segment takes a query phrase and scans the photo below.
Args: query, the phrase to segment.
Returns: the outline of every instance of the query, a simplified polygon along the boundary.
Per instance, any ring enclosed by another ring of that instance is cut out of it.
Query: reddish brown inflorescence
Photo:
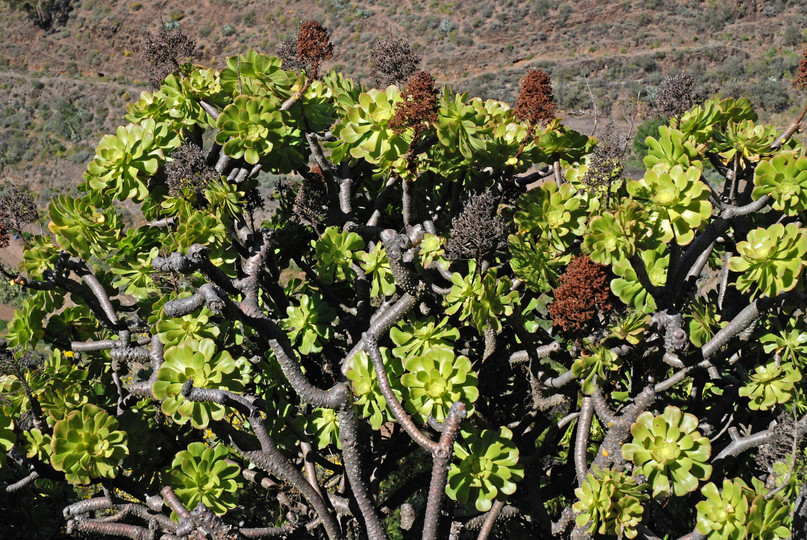
[[[419,71],[410,78],[403,93],[404,101],[397,106],[395,114],[388,124],[397,134],[411,127],[414,131],[413,142],[417,141],[419,137],[431,124],[437,120],[437,93],[434,87],[435,82],[432,76],[426,71]]]
[[[316,73],[322,61],[329,59],[333,57],[333,45],[330,40],[327,30],[316,20],[310,20],[302,23],[298,32],[297,45],[297,55],[300,60],[310,67],[312,73]]]
[[[586,254],[573,259],[559,279],[561,285],[553,291],[555,301],[547,307],[555,325],[572,334],[579,334],[590,328],[598,313],[608,313],[611,309],[609,282],[605,267],[595,263]]]
[[[516,118],[534,125],[540,124],[544,125],[555,119],[554,113],[556,106],[551,86],[551,80],[549,74],[540,69],[527,72],[521,82],[521,89],[514,112]]]
[[[805,48],[802,59],[801,59],[796,76],[794,80],[794,86],[799,90],[803,90],[807,89],[807,48]]]

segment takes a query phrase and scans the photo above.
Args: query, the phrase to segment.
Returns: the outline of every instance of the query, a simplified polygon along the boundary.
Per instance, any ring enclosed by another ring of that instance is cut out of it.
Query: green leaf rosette
[[[288,316],[282,321],[282,326],[286,330],[291,342],[298,346],[299,354],[308,355],[320,352],[322,348],[322,344],[332,339],[333,333],[332,324],[336,317],[336,313],[323,299],[319,293],[314,292],[300,296],[300,306],[289,306],[286,310]]]
[[[246,96],[239,96],[222,111],[215,126],[220,130],[216,136],[216,143],[223,145],[223,150],[227,155],[237,159],[243,157],[247,163],[254,165],[281,143],[284,128],[280,111],[276,101],[271,99]]]
[[[217,352],[215,343],[210,338],[197,341],[185,341],[180,345],[165,350],[165,360],[157,373],[157,378],[152,387],[154,398],[162,401],[161,406],[163,412],[179,424],[191,423],[197,429],[205,428],[211,420],[222,420],[227,409],[221,404],[209,402],[194,402],[186,400],[181,393],[182,385],[189,379],[193,379],[194,387],[225,390],[237,393],[243,391],[244,385],[236,362],[227,351]]]
[[[653,497],[666,496],[672,492],[677,496],[682,496],[697,489],[699,482],[707,480],[711,476],[712,468],[707,462],[711,453],[711,443],[697,430],[698,420],[694,415],[683,413],[678,407],[667,407],[662,415],[656,416],[649,412],[642,413],[631,427],[633,441],[622,446],[622,456],[636,465],[635,472],[647,477],[647,483],[653,488]]]
[[[769,195],[773,200],[772,207],[790,216],[794,216],[807,210],[807,156],[799,155],[795,152],[781,152],[770,159],[761,161],[754,171],[754,183],[755,187],[752,193],[752,199],[757,200],[765,195]]]
[[[621,472],[609,470],[601,470],[593,466],[584,483],[574,491],[578,501],[573,504],[572,508],[577,514],[576,521],[577,527],[584,527],[589,534],[614,535],[618,537],[636,538],[638,532],[637,528],[642,519],[644,509],[641,502],[649,498],[642,492],[644,487]]]
[[[453,350],[442,347],[431,347],[421,355],[410,357],[404,360],[404,368],[406,372],[401,378],[401,382],[408,390],[410,399],[404,404],[411,413],[421,415],[424,420],[431,416],[442,423],[452,404],[457,401],[461,401],[469,405],[478,399],[477,377],[468,358],[464,356],[455,356]]]
[[[340,231],[338,226],[332,226],[327,228],[320,239],[312,242],[316,255],[316,267],[319,278],[324,284],[331,284],[335,282],[348,281],[356,279],[356,273],[351,267],[355,259],[359,259],[358,251],[365,247],[364,242],[358,234],[354,232]]]
[[[792,289],[796,286],[804,264],[807,251],[807,233],[796,223],[783,224],[777,223],[765,229],[759,227],[748,232],[746,240],[737,243],[738,256],[731,257],[729,265],[730,271],[742,273],[737,277],[735,285],[739,291],[744,292],[751,290],[751,299],[759,294],[770,297]]]
[[[451,499],[464,503],[473,502],[477,510],[483,512],[490,510],[493,501],[516,492],[516,483],[525,477],[523,466],[518,463],[519,457],[518,449],[512,441],[512,432],[503,426],[498,429],[480,430],[471,426],[461,428],[461,439],[454,443],[455,462],[452,463],[447,479],[446,492]]]
[[[230,454],[226,446],[219,445],[211,449],[201,442],[191,442],[185,450],[178,452],[172,462],[169,474],[170,481],[177,496],[186,508],[194,508],[201,503],[218,515],[222,515],[237,505],[239,491],[241,487],[239,466],[224,459]]]
[[[747,521],[749,509],[749,496],[752,491],[743,480],[738,478],[733,480],[727,478],[723,482],[723,489],[719,492],[716,485],[711,482],[705,485],[701,491],[705,499],[697,504],[697,521],[696,528],[699,533],[706,535],[709,540],[744,540],[748,534]]]
[[[364,351],[360,351],[351,358],[346,376],[350,380],[354,396],[354,403],[359,409],[364,418],[368,418],[372,429],[377,430],[387,421],[396,421],[388,407],[386,401],[379,388],[378,381],[374,366],[368,354]],[[390,355],[388,349],[381,347],[380,351],[393,393],[400,403],[405,390],[401,383],[401,376],[403,372],[403,367],[400,359]]]
[[[739,396],[750,398],[749,409],[754,410],[769,410],[776,405],[786,403],[791,399],[795,384],[801,380],[802,376],[792,363],[785,363],[771,362],[765,365],[757,366],[748,383],[739,389]]]
[[[67,481],[79,484],[87,484],[94,478],[114,478],[119,470],[119,463],[128,453],[126,433],[117,429],[119,425],[117,420],[107,412],[92,404],[85,404],[81,409],[75,410],[54,425],[51,443],[52,447],[51,464],[56,470],[64,472]]]

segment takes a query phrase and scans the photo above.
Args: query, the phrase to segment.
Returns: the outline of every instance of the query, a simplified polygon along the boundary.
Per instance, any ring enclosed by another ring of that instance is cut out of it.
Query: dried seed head
[[[316,165],[303,178],[296,195],[294,201],[292,208],[292,221],[305,225],[315,227],[324,221],[327,215],[327,195],[325,185],[325,179],[320,168]]]
[[[173,196],[183,198],[194,204],[195,207],[200,208],[205,206],[207,202],[204,196],[204,192],[209,183],[219,178],[219,175],[214,168],[208,166],[205,156],[201,148],[191,143],[181,145],[170,154],[173,161],[168,162],[165,168],[169,192]]]
[[[514,113],[519,120],[527,122],[532,125],[546,124],[555,119],[554,113],[556,106],[551,86],[551,80],[549,74],[540,69],[527,72],[522,79],[520,93],[518,97]]]
[[[798,67],[797,73],[794,82],[794,87],[799,90],[803,90],[807,89],[807,48],[805,48],[802,58]]]
[[[547,307],[554,325],[558,326],[566,332],[573,334],[580,334],[589,330],[598,313],[608,313],[611,309],[609,281],[605,267],[595,263],[586,255],[582,255],[573,259],[559,279],[560,286],[553,291],[554,301]]]
[[[300,60],[298,56],[298,47],[296,38],[279,42],[277,50],[277,55],[282,61],[283,70],[300,70],[304,68],[304,64]]]
[[[589,167],[587,172],[581,180],[589,191],[596,194],[601,194],[609,190],[611,185],[620,180],[625,167],[623,158],[625,149],[626,137],[621,133],[615,132],[611,123],[606,127],[605,134],[600,139],[598,144],[590,156]]]
[[[668,76],[660,83],[656,97],[652,105],[651,109],[657,116],[678,118],[685,112],[697,104],[701,99],[700,92],[696,85],[696,81],[690,73],[682,71],[674,75]]]
[[[329,59],[333,57],[333,46],[331,42],[326,29],[316,20],[310,20],[302,23],[299,30],[297,40],[297,53],[298,59],[311,69],[312,75],[316,74],[322,61]]]
[[[8,186],[0,196],[0,222],[7,237],[7,230],[11,230],[21,232],[22,228],[25,224],[36,222],[38,214],[32,195],[27,189],[17,186]]]
[[[159,88],[165,78],[180,69],[180,61],[193,55],[195,48],[195,42],[178,29],[168,31],[164,28],[157,34],[147,33],[141,45],[140,57],[142,62],[146,64],[149,81],[153,88]]]
[[[432,76],[426,71],[418,71],[408,82],[404,91],[404,101],[397,106],[394,117],[389,121],[389,125],[397,134],[409,128],[414,128],[413,143],[417,141],[422,132],[426,130],[431,124],[437,120],[437,93],[434,87],[435,82]]]
[[[447,258],[451,260],[475,260],[480,261],[488,255],[507,245],[507,227],[497,214],[498,199],[490,190],[483,193],[471,196],[462,211],[452,222],[451,236],[445,248]]]
[[[386,87],[392,84],[401,85],[411,77],[418,70],[421,60],[419,56],[412,52],[408,43],[400,39],[391,39],[387,40],[378,40],[371,54],[371,76],[375,85],[381,87]]]

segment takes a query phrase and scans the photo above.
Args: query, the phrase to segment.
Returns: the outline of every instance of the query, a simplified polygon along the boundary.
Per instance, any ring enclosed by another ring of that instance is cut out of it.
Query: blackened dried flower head
[[[0,196],[0,221],[5,228],[18,232],[22,232],[22,227],[26,224],[35,222],[38,218],[38,213],[32,195],[27,189],[16,186],[8,186]]]
[[[803,90],[807,89],[807,48],[805,48],[802,58],[799,65],[794,83],[795,88],[799,90]]]
[[[421,59],[418,55],[412,52],[408,43],[400,39],[391,39],[387,40],[378,40],[371,54],[371,76],[375,85],[381,87],[386,87],[392,84],[400,86],[407,81],[418,71]]]
[[[435,82],[433,77],[427,71],[419,71],[409,80],[403,93],[404,101],[397,105],[395,114],[388,124],[397,134],[409,128],[414,129],[413,143],[418,140],[420,136],[437,118],[438,109],[437,102],[437,92],[434,87]]]
[[[700,102],[701,96],[694,77],[689,73],[683,71],[674,75],[668,76],[660,83],[656,97],[652,105],[652,110],[657,116],[679,118],[685,112]]]
[[[283,70],[300,70],[304,68],[304,64],[300,60],[298,56],[298,47],[296,38],[279,42],[277,50],[277,55],[282,61]]]
[[[625,167],[623,158],[626,145],[625,136],[614,131],[610,124],[590,157],[588,172],[580,179],[590,192],[601,194],[608,191],[612,185],[620,180]]]
[[[316,20],[310,20],[302,23],[299,30],[297,40],[297,55],[300,61],[310,68],[311,72],[315,76],[322,61],[329,59],[333,57],[333,46],[331,42],[326,29]]]
[[[320,168],[316,166],[311,169],[309,173],[305,174],[296,195],[292,208],[293,214],[291,218],[294,222],[315,227],[324,221],[327,213],[327,195],[325,185],[325,179]]]
[[[506,246],[507,242],[507,227],[497,214],[498,198],[490,191],[486,191],[480,194],[472,195],[459,215],[452,222],[451,236],[446,245],[446,257],[451,260],[482,260],[488,255]]]
[[[540,69],[530,71],[521,79],[521,89],[517,101],[514,113],[519,120],[527,122],[533,126],[539,124],[545,125],[555,119],[554,113],[556,108],[549,74]]]
[[[181,146],[171,153],[172,160],[166,166],[166,174],[169,192],[172,196],[183,198],[191,202],[198,208],[205,206],[207,201],[204,196],[204,192],[209,183],[219,178],[219,173],[207,164],[206,158],[201,148],[190,143]]]
[[[159,88],[165,78],[180,69],[180,61],[193,55],[195,48],[195,42],[178,29],[168,31],[164,28],[157,34],[147,33],[141,46],[141,60],[146,64],[149,81],[153,88]]]
[[[554,325],[571,334],[580,334],[589,329],[599,313],[605,314],[611,310],[609,279],[605,267],[595,263],[586,254],[573,259],[559,279],[560,285],[553,291],[554,301],[547,307]]]
[[[0,223],[0,248],[4,248],[8,246],[10,242],[10,237],[7,229],[5,223]]]

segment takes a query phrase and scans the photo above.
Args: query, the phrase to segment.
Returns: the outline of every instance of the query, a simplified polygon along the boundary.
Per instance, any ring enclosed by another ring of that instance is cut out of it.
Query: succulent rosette
[[[427,317],[422,319],[414,319],[408,322],[400,322],[394,327],[390,329],[390,337],[396,346],[393,350],[393,355],[399,358],[404,358],[421,355],[432,346],[452,347],[454,342],[460,335],[458,330],[449,324],[449,319],[446,317],[436,323],[434,317]]]
[[[477,377],[468,358],[464,356],[455,356],[453,350],[443,347],[430,347],[422,355],[410,357],[404,360],[404,368],[406,372],[401,378],[401,382],[408,390],[410,399],[405,402],[410,412],[422,415],[424,419],[431,416],[442,423],[452,404],[457,401],[462,401],[467,404],[471,404],[478,398]]]
[[[223,151],[228,155],[236,159],[242,157],[250,164],[257,164],[263,156],[267,155],[278,145],[282,142],[284,127],[281,115],[276,101],[271,99],[246,96],[239,96],[221,112],[216,124],[219,131],[216,137],[217,143],[223,145]]]
[[[642,413],[631,427],[633,441],[622,446],[622,456],[636,464],[636,473],[643,475],[653,490],[653,496],[668,496],[671,492],[678,496],[682,496],[697,489],[699,482],[706,480],[710,477],[713,468],[707,462],[711,453],[711,445],[708,438],[703,436],[697,429],[699,420],[692,414],[683,413],[679,408],[668,406],[662,415],[656,416],[649,412]]]
[[[592,345],[584,353],[573,362],[571,370],[576,379],[580,380],[581,388],[584,394],[590,394],[594,392],[595,386],[599,385],[602,381],[607,380],[607,371],[616,371],[621,365],[621,361],[619,357],[607,347],[596,345]]]
[[[807,233],[796,223],[783,224],[777,223],[765,229],[760,227],[752,230],[748,233],[746,240],[737,243],[738,256],[731,257],[729,261],[729,270],[741,273],[736,280],[736,288],[742,292],[751,291],[752,300],[758,293],[770,297],[795,288],[803,267],[807,250]]]
[[[152,392],[155,398],[162,401],[161,406],[163,412],[181,425],[190,421],[195,428],[205,428],[211,420],[222,420],[226,411],[223,405],[210,402],[194,402],[186,400],[181,393],[182,385],[189,379],[193,379],[194,387],[225,390],[237,393],[243,391],[244,386],[237,363],[227,351],[217,352],[215,343],[210,338],[197,341],[186,341],[179,345],[165,350],[165,360],[157,373],[157,378],[152,387]]]
[[[167,348],[175,346],[186,340],[191,340],[196,341],[204,339],[214,339],[219,335],[220,331],[218,327],[210,323],[210,318],[214,314],[206,307],[202,307],[202,309],[194,313],[177,318],[162,318],[157,322],[156,327],[161,342]]]
[[[462,441],[454,442],[454,457],[459,460],[459,465],[452,463],[447,479],[446,492],[452,499],[465,503],[473,501],[477,510],[484,512],[490,510],[492,501],[514,493],[516,489],[516,483],[524,477],[523,465],[518,464],[519,452],[512,440],[512,432],[503,426],[496,430],[479,430],[472,426],[461,429]]]
[[[186,449],[177,453],[173,461],[169,476],[172,485],[177,496],[186,508],[195,508],[200,502],[219,516],[238,505],[238,492],[241,487],[239,466],[224,459],[229,455],[228,447],[221,445],[211,448],[200,442],[191,442]]]
[[[807,210],[807,157],[794,152],[781,152],[770,159],[761,161],[755,169],[754,178],[755,187],[751,196],[756,200],[767,194],[773,199],[772,207],[791,216]]]
[[[668,170],[678,166],[687,169],[694,166],[701,167],[700,156],[694,142],[682,132],[677,129],[662,125],[658,127],[659,138],[647,137],[646,142],[649,151],[643,161],[648,171],[657,167]]]
[[[387,407],[386,401],[379,388],[377,376],[370,357],[365,351],[359,351],[350,361],[346,376],[351,382],[354,395],[354,403],[359,409],[363,417],[368,418],[372,429],[379,429],[384,422],[394,421],[394,417]],[[388,348],[381,348],[380,352],[388,375],[388,379],[394,395],[400,401],[404,391],[400,379],[403,369],[400,358],[390,356]]]
[[[791,399],[795,384],[801,380],[802,376],[792,363],[778,363],[772,361],[765,365],[757,366],[748,383],[739,389],[739,396],[750,398],[749,409],[754,410],[768,410],[777,404],[784,404]]]
[[[325,284],[331,284],[335,282],[354,280],[357,274],[351,267],[354,263],[354,259],[359,259],[358,251],[365,247],[364,242],[358,234],[354,232],[340,231],[338,226],[333,226],[327,228],[320,239],[312,242],[316,252],[316,268],[321,281]]]
[[[701,168],[693,166],[685,169],[680,165],[676,165],[667,170],[662,166],[646,172],[643,179],[629,182],[627,186],[628,193],[636,199],[646,201],[652,217],[659,221],[661,229],[661,241],[666,243],[674,239],[680,245],[688,245],[694,238],[694,233],[712,214],[712,206],[709,201],[710,189],[700,180]]]
[[[371,275],[371,296],[376,297],[381,295],[385,296],[389,296],[395,293],[396,288],[393,275],[391,269],[387,256],[382,244],[380,242],[375,244],[374,248],[370,251],[361,253],[361,266],[367,275]]]
[[[749,509],[749,495],[753,493],[744,481],[738,478],[733,480],[727,478],[723,482],[723,489],[719,492],[716,485],[711,482],[705,485],[701,491],[705,499],[697,504],[697,521],[696,528],[699,533],[706,535],[708,539],[723,540],[741,540],[747,537],[747,521]]]
[[[592,466],[592,471],[588,474],[585,482],[574,491],[578,501],[571,506],[577,514],[576,521],[577,527],[584,527],[589,534],[597,534],[615,535],[619,537],[635,538],[638,532],[637,527],[642,520],[644,507],[640,503],[648,498],[643,492],[643,487],[622,472],[610,470],[601,470]]]
[[[341,449],[341,444],[339,440],[339,427],[337,413],[333,409],[321,408],[315,408],[308,417],[308,422],[307,431],[316,438],[318,448],[323,449],[330,445],[333,445]]]
[[[553,248],[559,251],[565,251],[572,243],[576,237],[583,235],[588,217],[581,198],[577,196],[575,188],[570,184],[563,184],[559,187],[555,182],[546,182],[537,188],[529,191],[519,199],[519,210],[515,213],[514,218],[520,233],[526,233],[548,237]]]
[[[151,119],[145,119],[141,123],[118,127],[116,135],[105,135],[97,145],[95,158],[88,166],[84,176],[89,188],[121,200],[131,199],[142,201],[148,194],[146,180],[155,173],[164,159],[165,152],[169,152],[181,144],[181,140],[175,131],[169,130],[167,124],[157,123]]]
[[[298,349],[301,354],[307,355],[321,351],[323,342],[328,341],[333,337],[332,324],[336,317],[336,313],[323,299],[319,293],[313,292],[311,295],[306,294],[300,295],[300,305],[287,307],[287,317],[282,321],[282,325],[286,330],[291,342],[299,345]]]
[[[120,461],[128,454],[127,437],[125,432],[117,429],[120,425],[114,417],[102,409],[92,404],[85,404],[81,409],[73,411],[54,425],[51,443],[52,449],[51,464],[56,470],[64,472],[68,481],[80,484],[87,484],[94,478],[113,478],[118,474]]]
[[[637,250],[643,240],[653,237],[653,227],[645,210],[639,203],[631,200],[627,200],[613,212],[605,212],[591,219],[585,232],[582,249],[595,263],[606,265],[611,264],[615,261],[632,256]]]

